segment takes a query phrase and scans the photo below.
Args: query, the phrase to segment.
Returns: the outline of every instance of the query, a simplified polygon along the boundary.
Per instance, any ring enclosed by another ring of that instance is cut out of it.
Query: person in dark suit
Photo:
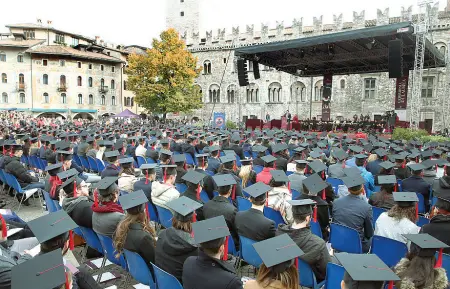
[[[450,199],[447,197],[439,197],[430,215],[430,223],[423,226],[419,233],[427,233],[446,244],[450,244]],[[447,248],[442,251],[446,254],[450,254],[450,248]]]
[[[72,218],[77,225],[85,227],[92,229],[92,217],[93,213],[92,208],[93,203],[89,196],[89,184],[77,176],[74,176],[62,184],[60,188],[64,191],[62,206],[63,210]]]
[[[234,151],[236,154],[241,160],[246,158],[245,157],[243,152],[243,148],[239,146],[240,140],[240,139],[239,135],[233,135],[232,140],[233,143],[230,147],[230,149]]]
[[[198,219],[194,215],[195,211],[201,208],[201,204],[183,196],[166,204],[173,212],[172,227],[166,229],[161,231],[156,242],[155,261],[155,265],[177,278],[182,283],[183,264],[188,257],[198,255],[198,246],[193,239],[192,230],[192,224]]]
[[[383,161],[383,159],[386,155],[386,151],[383,149],[378,149],[374,151],[377,156],[377,159],[367,163],[366,168],[367,172],[368,170],[373,176],[378,175],[381,169],[380,165]]]
[[[264,161],[262,160],[262,156],[263,157],[266,155],[267,147],[261,146],[254,146],[252,149],[253,152],[257,152],[258,154],[257,158],[254,158],[253,161],[253,165],[257,165],[263,167],[264,167]]]
[[[183,179],[182,181],[183,176],[187,173],[186,168],[186,157],[184,154],[180,154],[178,155],[174,155],[172,158],[173,161],[177,167],[176,169],[177,173],[175,183],[184,183]]]
[[[120,172],[119,167],[119,162],[118,158],[120,154],[118,151],[111,151],[105,153],[105,157],[109,159],[107,160],[110,162],[101,173],[101,177],[102,179],[108,177],[118,177]]]
[[[276,144],[272,146],[272,151],[275,155],[276,159],[275,164],[277,170],[283,170],[285,173],[287,170],[287,166],[289,157],[288,146],[285,144]]]
[[[89,147],[89,145],[86,141],[86,138],[84,138],[83,142],[82,142],[78,145],[77,154],[80,156],[86,157],[86,154]]]
[[[152,226],[150,226],[145,210],[145,204],[147,203],[147,199],[143,191],[139,191],[120,196],[119,199],[121,205],[127,212],[124,218],[118,225],[113,238],[115,248],[119,254],[123,254],[123,248],[139,254],[145,261],[147,265],[151,268],[150,262],[155,263],[155,257],[156,235]]]
[[[424,198],[426,211],[428,211],[429,203],[430,191],[431,185],[423,179],[422,174],[424,167],[422,164],[413,164],[409,166],[412,176],[402,181],[402,191],[407,192],[411,192],[418,193],[422,194]]]
[[[395,155],[394,158],[395,158],[395,162],[394,173],[397,179],[403,180],[407,179],[410,175],[407,168],[406,169],[405,160],[405,156],[403,155]]]
[[[226,174],[222,175],[217,175],[213,177],[215,184],[216,184],[219,195],[215,197],[204,205],[203,210],[204,215],[205,219],[210,219],[222,215],[224,216],[227,224],[232,236],[236,246],[238,248],[239,241],[235,224],[235,217],[237,213],[237,208],[231,204],[228,198],[232,195],[233,188],[236,184],[236,181],[231,174]]]
[[[140,178],[137,182],[134,183],[133,189],[134,191],[143,190],[145,195],[146,195],[149,202],[152,203],[151,198],[152,183],[156,180],[156,173],[155,169],[157,165],[158,164],[143,164],[140,166],[141,172],[144,176],[144,178]]]
[[[182,146],[179,142],[179,136],[181,136],[177,133],[175,133],[173,137],[173,141],[170,144],[170,148],[172,152],[184,153],[182,151]]]
[[[221,165],[219,158],[219,154],[220,148],[219,146],[211,146],[210,148],[209,146],[210,156],[208,159],[208,170],[213,172],[215,174],[218,172],[219,168]]]
[[[200,155],[196,155],[198,165],[195,170],[195,171],[200,173],[204,175],[204,177],[202,183],[202,187],[203,189],[207,194],[211,201],[214,197],[214,189],[215,187],[214,182],[212,178],[206,171],[209,167],[209,163],[208,154],[198,154]]]
[[[221,259],[227,260],[227,255],[225,251],[228,246],[226,240],[230,233],[228,229],[227,224],[223,216],[218,217],[193,224],[193,229],[195,242],[201,245],[197,256],[192,256],[187,258],[183,265],[182,280],[184,289],[242,289],[242,283],[233,266]]]
[[[271,187],[261,182],[246,188],[245,191],[250,195],[250,199],[252,206],[249,210],[237,212],[235,219],[235,225],[238,235],[256,241],[262,241],[274,237],[276,230],[274,221],[269,219],[264,216],[263,211],[267,196],[267,192],[271,190]]]
[[[182,146],[182,151],[183,153],[187,153],[191,155],[193,160],[195,158],[195,154],[198,153],[194,145],[197,138],[196,136],[189,136],[186,140],[186,144],[185,142]]]
[[[193,170],[189,170],[183,177],[183,181],[186,185],[187,187],[186,191],[181,194],[181,195],[199,203],[200,203],[203,207],[204,203],[200,196],[200,193],[202,189],[202,185],[204,177],[204,175],[200,173]],[[199,208],[196,212],[197,218],[199,220],[203,220],[205,219],[204,215],[203,208]]]

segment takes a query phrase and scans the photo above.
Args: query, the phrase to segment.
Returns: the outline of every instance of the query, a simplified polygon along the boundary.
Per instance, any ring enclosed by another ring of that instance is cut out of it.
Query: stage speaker
[[[389,41],[389,54],[388,58],[389,78],[399,78],[403,77],[403,40],[395,39],[397,40],[393,40]]]
[[[256,79],[260,79],[259,63],[257,61],[253,61],[253,66],[254,78]]]
[[[239,85],[241,86],[245,86],[249,85],[248,75],[247,64],[246,60],[242,59],[238,59],[237,62],[238,73]]]

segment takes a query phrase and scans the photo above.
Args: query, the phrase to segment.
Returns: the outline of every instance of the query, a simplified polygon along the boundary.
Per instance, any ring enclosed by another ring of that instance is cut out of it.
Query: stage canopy
[[[126,109],[120,113],[113,116],[111,117],[115,117],[132,118],[140,118],[140,115],[134,113],[127,109]]]
[[[413,25],[408,22],[399,23],[362,29],[345,31],[303,38],[244,47],[236,49],[236,55],[249,60],[256,61],[263,65],[269,66],[285,72],[299,76],[322,76],[329,73],[336,75],[383,72],[388,71],[388,41],[398,38],[403,40],[403,57],[404,69],[414,70],[414,64],[416,41]],[[424,68],[445,66],[445,57],[435,47],[432,43],[426,40],[425,59]]]

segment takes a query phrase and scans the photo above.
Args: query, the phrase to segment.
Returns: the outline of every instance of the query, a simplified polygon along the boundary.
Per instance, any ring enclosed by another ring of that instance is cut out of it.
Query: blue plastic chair
[[[191,154],[187,153],[184,153],[184,154],[186,158],[186,164],[193,165],[197,165],[196,161],[197,160],[193,158]]]
[[[211,170],[207,170],[205,171],[208,175],[213,176],[215,175],[214,172],[210,171]]]
[[[151,272],[147,264],[143,258],[138,254],[134,252],[124,249],[124,253],[128,268],[128,270],[133,278],[140,283],[148,286],[152,289],[156,289],[156,285]]]
[[[231,235],[230,235],[228,239],[228,254],[230,254],[237,257],[239,256],[239,251],[236,250],[236,246],[235,245],[234,240]]]
[[[433,197],[431,200],[431,207],[435,206],[436,203],[438,199],[437,197]]]
[[[240,245],[240,259],[241,259],[245,261],[249,264],[256,268],[260,268],[258,267],[263,263],[262,260],[252,245],[257,242],[255,241],[250,239],[239,235]]]
[[[251,158],[251,153],[249,151],[245,151],[243,152],[244,156],[244,157],[249,158]]]
[[[180,194],[184,193],[187,189],[187,188],[186,184],[180,183],[175,183],[175,186],[177,190]]]
[[[32,155],[30,158],[32,167],[38,169],[39,169],[39,166],[38,162],[37,157],[36,155]]]
[[[327,264],[326,275],[326,284],[325,289],[340,289],[341,287],[341,281],[342,281],[344,277],[345,271],[344,267],[341,266],[330,262],[330,263]]]
[[[200,193],[200,199],[205,203],[209,201],[210,200],[208,195],[206,191],[202,190]]]
[[[358,254],[362,254],[362,245],[361,240],[359,234],[356,230],[346,226],[335,223],[330,223],[330,242],[333,248],[340,252],[344,252]]]
[[[375,225],[377,220],[382,213],[383,213],[388,211],[386,209],[372,206],[373,216],[372,224],[374,229],[375,227]]]
[[[390,239],[385,237],[374,235],[372,239],[371,249],[370,253],[378,256],[388,267],[392,267],[396,265],[408,252],[407,246],[403,243],[396,240]]]
[[[120,255],[119,258],[116,258],[116,253],[117,253],[112,240],[110,237],[96,233],[99,239],[102,246],[104,255],[106,256],[109,261],[115,264],[120,266],[124,269],[126,270],[127,269],[127,265],[125,259],[123,255]]]
[[[145,158],[141,156],[137,156],[136,158],[137,160],[137,164],[139,168],[140,166],[147,163]]]
[[[402,185],[403,181],[399,179],[397,179],[398,191],[401,192],[403,191]]]
[[[250,201],[247,199],[238,196],[237,199],[237,205],[238,211],[245,211],[250,209],[252,205]]]
[[[173,215],[171,211],[167,209],[157,205],[155,205],[156,208],[158,213],[159,223],[166,228],[168,228],[172,227],[172,221]]]
[[[98,173],[99,173],[99,169],[96,161],[93,157],[88,156],[87,159],[90,167],[93,172]]]
[[[292,189],[291,188],[291,192],[292,196],[291,195],[292,200],[297,200],[297,198],[299,198],[301,194],[299,191]]]
[[[310,288],[317,289],[321,288],[325,283],[325,280],[320,283],[317,283],[317,281],[313,271],[312,270],[309,264],[299,258],[298,259],[298,270],[300,282],[301,287],[306,287]]]
[[[422,194],[418,193],[416,193],[417,196],[419,200],[418,207],[418,212],[422,214],[426,213],[426,208],[425,204],[424,197]]]
[[[417,222],[417,226],[422,227],[422,226],[430,223],[430,219],[426,218],[423,216],[419,216],[419,218]]]
[[[82,166],[85,170],[91,170],[90,165],[89,167],[89,163],[86,157],[80,156],[78,156],[81,162]]]
[[[327,178],[326,181],[328,183],[332,186],[333,190],[336,195],[338,194],[338,191],[339,185],[343,185],[344,184],[342,180],[341,179],[333,178]]]
[[[82,166],[81,160],[80,159],[78,155],[76,154],[74,154],[73,157],[73,159],[78,166]]]
[[[96,161],[99,173],[100,173],[105,169],[105,165],[102,160],[101,160],[97,158],[94,160]]]
[[[155,264],[151,263],[153,269],[155,280],[155,281],[157,288],[161,289],[165,288],[176,289],[183,289],[183,287],[179,281],[172,275],[166,272],[155,265]]]
[[[88,246],[103,254],[103,252],[104,254],[102,245],[100,242],[98,235],[90,228],[79,226],[79,227]]]
[[[151,221],[153,221],[157,223],[159,223],[159,219],[155,205],[151,204],[153,203],[148,202],[146,205],[147,211],[148,209],[148,214]]]
[[[255,165],[254,164],[253,169],[257,175],[258,174],[265,168],[263,166]]]
[[[49,213],[52,213],[57,211],[57,209],[55,205],[48,192],[44,191],[43,190],[44,200],[46,204],[47,209]]]
[[[280,212],[273,209],[269,207],[264,207],[264,211],[263,212],[265,217],[266,217],[274,221],[275,223],[275,227],[278,228],[278,225],[281,224],[285,224],[285,222]]]
[[[321,228],[319,222],[315,222],[312,220],[311,219],[310,226],[311,232],[315,235],[323,239],[323,236]]]
[[[286,174],[286,176],[289,176],[293,174],[295,172],[289,171],[287,171]]]
[[[148,164],[155,164],[156,163],[155,160],[154,160],[151,158],[147,158],[146,161]]]
[[[17,180],[15,176],[11,174],[4,172],[4,174],[6,181],[9,186],[13,188],[16,193],[15,195],[23,195],[25,192],[20,185]],[[20,200],[19,205],[17,210],[17,214],[19,212],[22,204],[22,201],[21,201]],[[39,197],[40,199],[40,194]],[[22,200],[22,197],[21,199]]]

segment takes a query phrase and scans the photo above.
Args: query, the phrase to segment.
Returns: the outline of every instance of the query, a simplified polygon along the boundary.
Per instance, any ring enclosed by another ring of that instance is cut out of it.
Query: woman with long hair
[[[381,187],[380,191],[372,194],[369,199],[369,204],[376,207],[382,208],[391,209],[395,204],[393,197],[393,193],[396,189],[396,185],[397,181],[394,175],[388,176],[378,176],[377,180]]]
[[[117,256],[120,256],[123,252],[123,248],[139,254],[151,268],[150,263],[155,261],[155,253],[156,235],[154,230],[151,226],[146,212],[145,205],[148,200],[143,191],[141,190],[120,197],[119,200],[123,209],[127,210],[127,213],[122,221],[118,225],[113,238],[114,245],[117,251]]]
[[[119,173],[119,177],[118,184],[119,188],[121,191],[132,192],[133,190],[134,182],[135,184],[138,180],[138,179],[135,175],[133,165],[133,158],[122,158],[124,159],[119,159],[119,162],[121,166],[121,169]]]
[[[241,160],[241,168],[239,169],[238,174],[239,178],[241,178],[242,182],[242,187],[245,188],[250,185],[249,184],[249,183],[254,184],[256,183],[256,174],[253,170],[253,167],[251,163],[251,160]]]
[[[415,224],[417,219],[418,219],[416,205],[419,201],[417,197],[414,193],[394,192],[393,196],[396,204],[387,212],[382,213],[376,221],[375,230],[374,234],[396,240],[400,242],[406,243],[407,241],[403,234],[417,234],[421,228]]]
[[[192,235],[192,225],[196,220],[195,211],[201,209],[202,205],[198,202],[196,202],[189,198],[183,196],[166,204],[174,213],[172,220],[172,227],[166,229],[160,232],[156,245],[155,260],[155,265],[176,277],[182,283],[183,262],[190,256],[197,256],[198,247]]]
[[[282,234],[282,235],[256,243],[255,248],[258,254],[261,258],[263,262],[259,268],[256,280],[252,280],[245,282],[244,289],[299,289],[300,287],[298,267],[297,269],[298,256],[304,254],[301,250],[287,234]],[[279,254],[278,250],[287,250],[286,254]],[[271,264],[271,266],[267,266],[266,264]]]

